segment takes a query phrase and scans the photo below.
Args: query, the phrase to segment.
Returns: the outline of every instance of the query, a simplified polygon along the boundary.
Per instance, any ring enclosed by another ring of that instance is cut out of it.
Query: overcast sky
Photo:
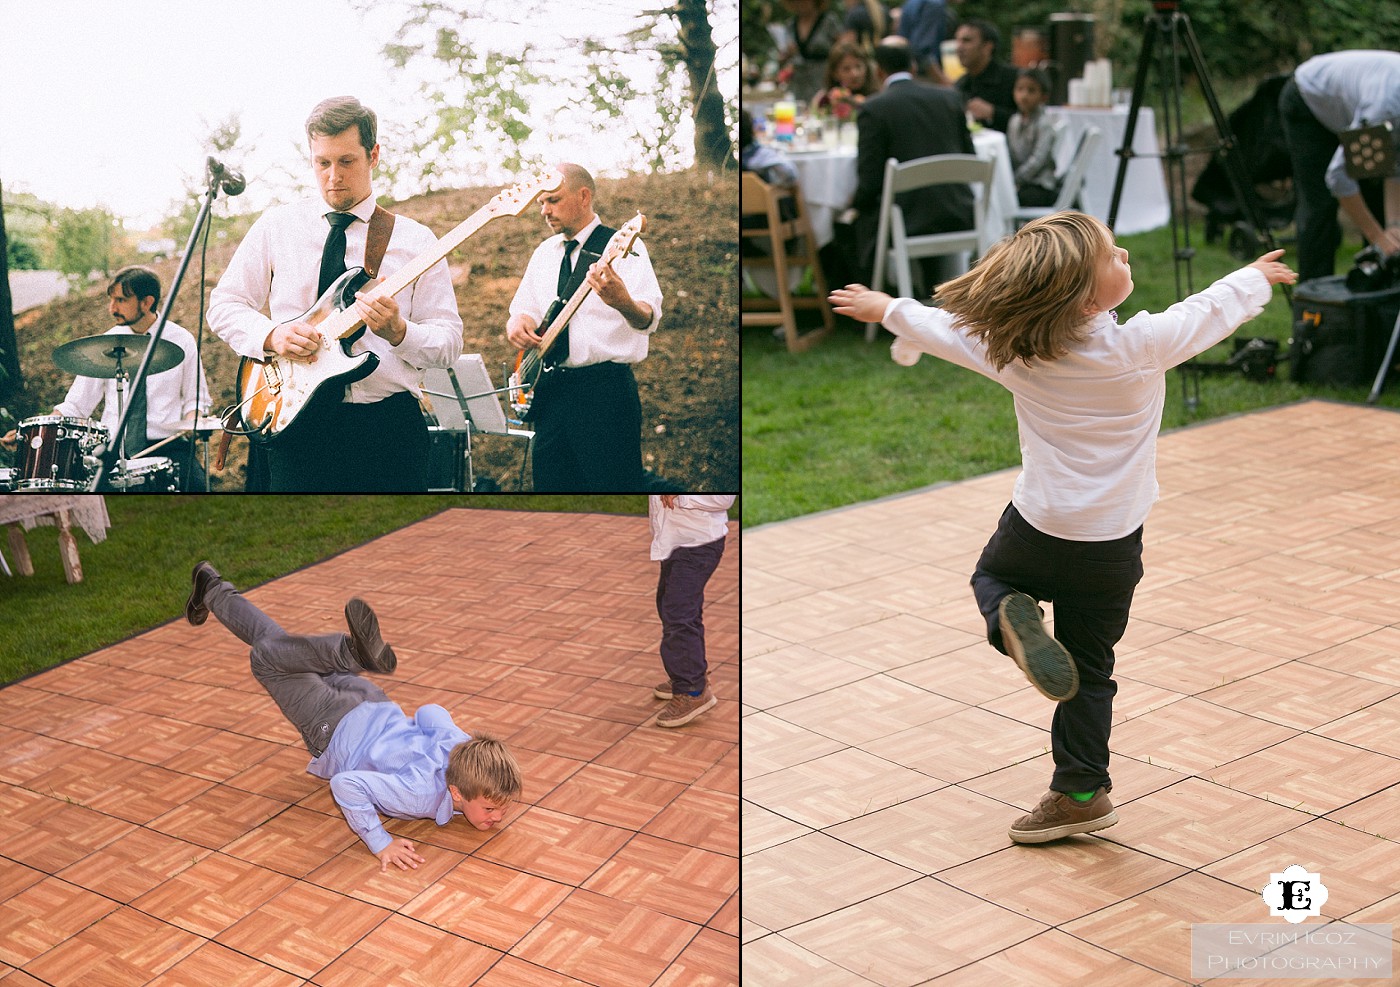
[[[0,0],[0,177],[7,192],[28,191],[45,200],[77,208],[103,205],[127,220],[127,229],[139,232],[159,220],[184,193],[184,181],[204,174],[202,142],[216,126],[237,112],[249,153],[229,155],[248,176],[249,189],[239,201],[218,208],[261,208],[290,194],[285,172],[300,170],[308,180],[303,127],[309,109],[326,96],[351,93],[376,110],[382,122],[427,120],[433,110],[409,79],[392,80],[380,47],[393,36],[395,9],[386,5],[365,19],[344,0],[123,0],[118,4],[83,0]],[[616,135],[595,132],[590,138],[558,139],[558,160],[576,159],[604,175],[617,160],[621,144]],[[562,35],[579,28],[579,3],[558,0],[562,16],[554,29]],[[550,26],[535,24],[528,33],[531,43],[546,42]],[[596,28],[607,15],[593,10],[584,22]],[[720,85],[730,96],[737,82],[725,78]],[[641,9],[605,2],[600,9]]]

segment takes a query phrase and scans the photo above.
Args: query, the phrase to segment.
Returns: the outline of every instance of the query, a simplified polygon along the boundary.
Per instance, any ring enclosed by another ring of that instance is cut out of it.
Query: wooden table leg
[[[70,584],[81,582],[83,577],[76,539],[71,531],[69,514],[68,510],[59,510],[57,514],[60,526],[59,541],[59,548],[64,570],[66,581]]]
[[[17,522],[9,525],[8,540],[12,552],[15,556],[16,567],[20,575],[31,577],[34,573],[32,562],[25,539],[23,527]]]

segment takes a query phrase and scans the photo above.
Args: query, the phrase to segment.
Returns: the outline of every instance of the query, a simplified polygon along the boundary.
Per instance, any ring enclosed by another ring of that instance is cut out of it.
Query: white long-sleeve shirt
[[[984,344],[961,331],[950,314],[906,298],[891,301],[881,321],[898,337],[891,346],[894,360],[910,366],[926,352],[977,372],[1005,386],[1014,396],[1023,466],[1015,484],[1011,501],[1027,521],[1045,534],[1076,541],[1104,541],[1124,537],[1142,525],[1159,494],[1154,459],[1165,399],[1165,372],[1230,335],[1237,327],[1260,312],[1272,293],[1266,276],[1247,266],[1158,314],[1141,312],[1119,325],[1112,313],[1101,313],[1084,341],[1062,358],[1025,364],[1017,359],[997,372],[986,358]]]
[[[661,317],[662,295],[644,243],[639,239],[634,242],[631,253],[611,265],[635,301],[650,305],[653,313],[651,321],[644,329],[633,329],[621,314],[592,293],[582,302],[569,323],[568,334],[569,354],[564,366],[577,367],[607,362],[633,364],[641,362],[647,356],[650,333],[656,330]],[[509,307],[510,316],[526,313],[539,325],[555,296],[565,237],[561,232],[546,239],[534,251]],[[597,216],[574,236],[580,244],[585,242],[599,222]],[[578,252],[572,258],[578,264]]]
[[[274,326],[294,321],[316,302],[321,255],[329,227],[324,215],[331,210],[320,198],[269,209],[252,225],[210,298],[209,325],[237,354],[260,360],[264,355],[263,345]],[[462,351],[462,324],[445,258],[396,296],[407,330],[398,346],[366,329],[350,352],[373,351],[381,361],[373,373],[348,388],[351,403],[374,403],[402,390],[421,396],[421,371],[452,366]],[[407,262],[438,241],[430,229],[400,214],[396,219],[380,271],[381,278],[391,275]],[[368,224],[375,206],[373,193],[350,210],[358,218],[346,229],[346,269],[364,265]]]
[[[735,499],[735,495],[678,495],[673,508],[663,507],[660,496],[652,495],[649,499],[649,517],[652,534],[651,559],[657,561],[668,559],[676,548],[705,545],[726,536],[729,510]]]
[[[147,376],[147,437],[151,440],[166,438],[180,431],[182,422],[196,410],[196,386],[199,394],[198,411],[201,416],[209,412],[211,400],[207,380],[197,359],[195,339],[186,329],[172,322],[167,322],[161,338],[177,344],[185,354],[181,363],[171,369]],[[119,422],[116,379],[77,376],[62,402],[55,407],[56,414],[89,419],[100,402],[103,406],[101,421],[113,435]],[[128,326],[113,326],[104,335],[134,335]],[[138,356],[123,362],[129,372],[134,373],[140,361]],[[129,381],[123,391],[123,409],[132,401]]]

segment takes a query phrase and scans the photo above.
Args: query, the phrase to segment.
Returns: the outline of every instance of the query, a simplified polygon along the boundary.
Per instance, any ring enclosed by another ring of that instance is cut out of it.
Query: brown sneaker
[[[393,650],[381,639],[377,618],[370,606],[363,599],[353,598],[347,602],[344,612],[350,634],[352,650],[358,662],[367,670],[387,674],[396,670],[397,660]]]
[[[210,587],[223,578],[208,561],[200,561],[194,568],[192,574],[192,589],[184,611],[186,619],[191,625],[198,626],[206,622],[210,612],[204,601],[205,594]]]
[[[685,694],[675,695],[657,716],[656,726],[668,728],[680,727],[690,722],[717,704],[717,699],[707,687],[700,696],[690,696]]]
[[[1032,685],[1046,697],[1059,702],[1072,698],[1079,689],[1079,675],[1074,661],[1062,644],[1045,631],[1039,606],[1034,599],[1024,593],[1012,593],[1001,600],[999,607],[1000,626],[1004,642],[1013,659],[1025,674]]]
[[[654,687],[653,692],[654,699],[670,701],[673,697],[672,684],[669,679]]]
[[[1033,811],[1017,819],[1007,834],[1013,842],[1024,844],[1041,843],[1075,834],[1089,833],[1113,826],[1118,822],[1118,817],[1105,789],[1101,787],[1095,793],[1093,798],[1086,802],[1079,802],[1064,793],[1048,791]]]

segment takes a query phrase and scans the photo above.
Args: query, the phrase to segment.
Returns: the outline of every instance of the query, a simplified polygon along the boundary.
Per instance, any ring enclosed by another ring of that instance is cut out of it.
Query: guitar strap
[[[563,290],[551,305],[545,325],[540,328],[541,333],[545,331],[558,313],[583,283],[586,277],[589,267],[600,259],[612,237],[617,231],[600,223],[580,247],[577,261]],[[566,325],[542,362],[547,366],[554,366],[565,361],[569,354],[569,329]]]
[[[379,267],[387,250],[395,221],[397,216],[377,205],[368,223],[364,269],[371,279],[377,278]]]

